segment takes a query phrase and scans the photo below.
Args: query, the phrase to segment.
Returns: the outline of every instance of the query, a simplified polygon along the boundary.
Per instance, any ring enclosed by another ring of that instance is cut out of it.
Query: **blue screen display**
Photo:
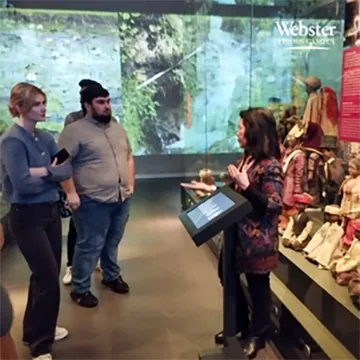
[[[213,196],[203,203],[187,214],[190,219],[196,228],[198,229],[202,227],[235,205],[235,202],[222,193],[218,193]]]

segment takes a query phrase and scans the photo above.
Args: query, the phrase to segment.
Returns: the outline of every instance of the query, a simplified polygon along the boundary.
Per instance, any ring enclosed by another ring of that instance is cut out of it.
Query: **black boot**
[[[265,348],[265,337],[261,336],[253,336],[249,338],[249,339],[245,344],[243,348],[245,355],[250,359],[252,359],[256,357],[259,350]]]
[[[119,294],[127,294],[129,291],[130,290],[128,285],[123,279],[120,275],[118,278],[112,281],[108,281],[102,280],[102,284],[108,287],[113,291]]]
[[[89,291],[87,292],[82,294],[80,293],[71,292],[70,295],[71,299],[79,305],[83,307],[90,308],[96,307],[98,304],[98,299]]]
[[[221,331],[215,335],[214,339],[216,344],[223,345],[224,345],[224,340],[223,331]],[[239,341],[244,340],[247,338],[248,334],[249,333],[247,329],[245,330],[240,330],[236,335]]]

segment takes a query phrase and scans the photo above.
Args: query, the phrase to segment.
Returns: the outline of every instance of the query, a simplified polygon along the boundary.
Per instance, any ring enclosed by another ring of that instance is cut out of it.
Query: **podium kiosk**
[[[224,347],[204,351],[199,354],[199,359],[206,360],[223,360],[247,359],[240,344],[236,337],[237,327],[236,321],[237,317],[236,288],[237,277],[236,266],[236,223],[244,217],[252,212],[252,206],[244,197],[227,186],[223,186],[215,192],[190,208],[180,214],[179,218],[194,242],[196,246],[200,246],[222,231],[224,232],[223,255],[223,317]]]

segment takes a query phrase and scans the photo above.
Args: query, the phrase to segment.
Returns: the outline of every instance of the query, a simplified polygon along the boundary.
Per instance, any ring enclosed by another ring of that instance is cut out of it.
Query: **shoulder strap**
[[[290,154],[286,159],[283,164],[283,173],[285,174],[292,159],[298,154],[302,152],[302,151],[303,150],[297,149],[295,150],[291,153]]]

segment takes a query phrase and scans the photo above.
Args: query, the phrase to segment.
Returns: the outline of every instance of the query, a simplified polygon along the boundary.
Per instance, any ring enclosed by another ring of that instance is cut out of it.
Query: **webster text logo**
[[[278,31],[281,37],[280,42],[281,45],[286,46],[291,49],[296,49],[300,50],[309,49],[315,49],[328,50],[333,45],[335,45],[335,40],[337,27],[333,25],[322,26],[318,24],[314,25],[307,25],[302,21],[277,21],[275,23]]]

